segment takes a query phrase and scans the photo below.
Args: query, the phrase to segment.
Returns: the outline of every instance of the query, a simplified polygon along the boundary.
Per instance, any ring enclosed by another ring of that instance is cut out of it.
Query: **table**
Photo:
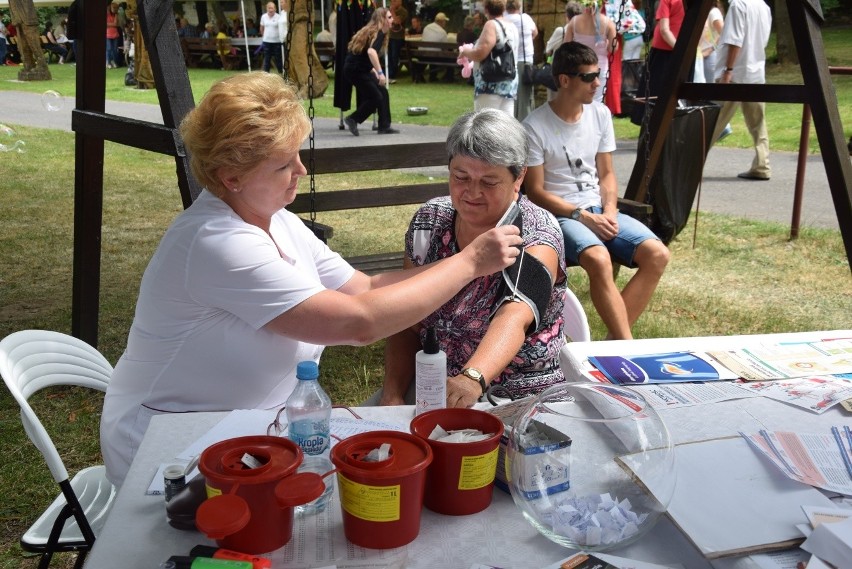
[[[163,496],[146,496],[144,492],[160,464],[171,460],[221,419],[226,413],[189,413],[154,416],[106,524],[85,564],[86,569],[112,569],[120,558],[122,569],[147,569],[174,555],[185,555],[194,545],[213,543],[201,534],[176,530],[166,524]],[[507,568],[543,568],[573,553],[547,540],[526,522],[507,494],[495,488],[492,505],[479,514],[458,517],[438,515],[424,508],[419,537],[407,547],[389,551],[378,566],[400,566],[415,568],[467,569],[477,562]],[[838,407],[819,416],[772,400],[752,398],[694,407],[663,410],[661,414],[677,443],[727,436],[743,431],[794,429],[805,432],[826,430],[827,426],[849,420]],[[758,566],[746,558],[730,558],[708,562],[666,517],[662,517],[654,528],[638,542],[610,552],[615,555],[666,565],[700,569],[753,569]],[[581,343],[571,344],[563,355],[563,363],[590,355],[617,352],[628,354],[666,350],[718,348],[728,346],[742,346],[744,341],[785,341],[852,336],[852,331],[721,338],[693,338]],[[357,408],[363,418],[407,425],[413,415],[412,406]],[[338,514],[331,521],[329,539],[340,545],[338,558],[354,548],[343,539],[339,513],[339,503],[335,497],[331,505]],[[271,555],[277,567],[297,567],[301,565],[281,563],[286,547]],[[297,517],[295,530],[313,522]],[[335,416],[349,416],[345,410],[334,409]]]
[[[106,523],[86,561],[85,569],[113,569],[120,558],[122,569],[150,569],[172,555],[186,555],[194,545],[214,543],[200,533],[177,530],[167,525],[163,497],[144,494],[159,465],[172,459],[224,417],[227,413],[185,413],[154,416]],[[528,569],[545,566],[569,556],[572,552],[553,543],[542,536],[525,521],[509,495],[495,488],[491,506],[482,512],[469,516],[442,516],[424,508],[419,537],[384,563],[402,562],[405,568],[467,569],[474,563],[485,563],[506,568]],[[667,519],[662,518],[645,539],[613,554],[702,569],[711,567]],[[358,408],[358,413],[366,419],[407,424],[413,416],[413,406]],[[332,528],[337,540],[342,538],[342,526]],[[346,410],[334,409],[335,416],[348,416]],[[297,518],[294,534],[305,520]],[[336,496],[330,506],[340,510]]]

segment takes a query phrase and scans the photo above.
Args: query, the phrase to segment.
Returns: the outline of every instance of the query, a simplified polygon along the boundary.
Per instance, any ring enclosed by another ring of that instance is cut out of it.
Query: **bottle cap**
[[[429,354],[436,354],[440,352],[440,347],[437,336],[437,333],[434,327],[427,328],[425,340],[423,345],[423,349],[424,353]]]
[[[296,377],[300,380],[311,380],[318,379],[319,374],[317,362],[312,361],[305,361],[297,363]]]

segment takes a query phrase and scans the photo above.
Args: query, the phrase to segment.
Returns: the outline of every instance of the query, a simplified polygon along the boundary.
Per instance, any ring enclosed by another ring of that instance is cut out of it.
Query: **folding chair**
[[[591,337],[589,323],[583,307],[576,295],[570,289],[566,289],[566,295],[563,313],[563,331],[567,341],[574,342],[581,342],[590,341]]]
[[[110,364],[98,351],[82,341],[62,333],[38,330],[26,330],[11,334],[0,341],[0,375],[21,409],[21,419],[28,436],[42,454],[54,479],[60,485],[61,493],[19,540],[23,551],[41,553],[39,569],[47,568],[55,552],[78,551],[75,568],[81,568],[86,555],[91,548],[113,502],[116,490],[106,478],[104,465],[84,468],[71,480],[52,440],[28,402],[32,395],[43,388],[57,386],[80,386],[105,391],[113,370]]]

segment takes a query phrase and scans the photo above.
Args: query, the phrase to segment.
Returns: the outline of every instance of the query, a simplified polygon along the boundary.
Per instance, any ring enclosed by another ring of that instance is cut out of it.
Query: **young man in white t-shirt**
[[[593,101],[600,82],[597,54],[590,48],[577,42],[567,42],[558,48],[551,67],[558,87],[556,98],[535,110],[523,121],[531,144],[525,186],[529,199],[555,215],[561,227],[565,241],[566,260],[571,264],[579,264],[589,275],[592,302],[607,328],[609,339],[632,339],[631,327],[646,307],[669,260],[669,250],[646,226],[617,211],[618,187],[612,160],[615,142],[611,113],[603,104]],[[639,268],[620,293],[612,277],[612,258],[627,266]]]

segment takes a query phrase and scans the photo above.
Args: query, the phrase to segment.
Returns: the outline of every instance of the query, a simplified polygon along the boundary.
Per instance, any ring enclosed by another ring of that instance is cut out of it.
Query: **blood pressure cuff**
[[[492,318],[498,309],[507,301],[525,302],[533,312],[534,320],[525,332],[527,336],[538,330],[549,303],[552,290],[552,276],[546,266],[538,259],[534,255],[528,254],[522,248],[522,254],[517,257],[514,263],[502,271],[503,280],[490,316]],[[520,213],[512,223],[520,228],[522,234],[522,218]]]

